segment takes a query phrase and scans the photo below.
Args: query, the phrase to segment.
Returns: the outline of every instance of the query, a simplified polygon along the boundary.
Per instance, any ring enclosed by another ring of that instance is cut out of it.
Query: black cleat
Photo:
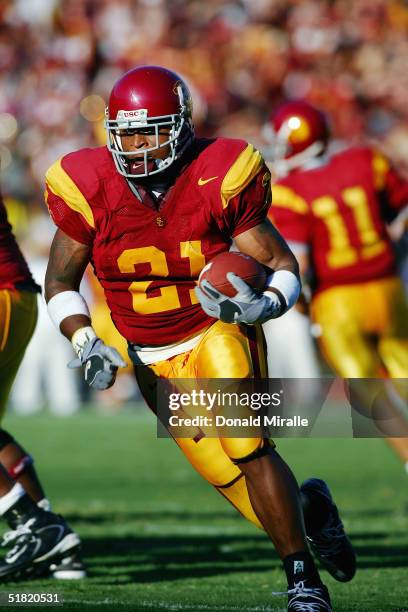
[[[295,582],[294,587],[282,592],[274,592],[271,594],[280,596],[283,595],[288,595],[288,603],[287,612],[332,612],[330,597],[327,588],[321,582],[317,585],[311,586],[306,586],[304,581],[300,580],[299,582]]]
[[[80,538],[68,526],[62,517],[49,512],[42,511],[18,526],[15,530],[9,531],[3,537],[2,547],[12,547],[0,562],[0,581],[4,582],[30,578],[47,573],[51,561],[55,558],[61,559],[61,556],[78,548],[80,544]]]
[[[52,577],[59,580],[76,580],[85,578],[87,575],[86,569],[81,557],[80,548],[63,554],[60,559],[54,559],[49,568],[49,572]]]
[[[351,543],[345,532],[337,507],[334,502],[327,484],[322,480],[316,478],[312,478],[305,481],[300,487],[301,493],[305,495],[307,499],[312,499],[314,503],[318,503],[319,496],[324,498],[324,502],[329,505],[329,514],[325,523],[321,529],[311,532],[306,525],[307,539],[311,549],[324,568],[330,573],[332,577],[341,582],[348,582],[354,577],[356,570],[356,557]]]
[[[327,588],[322,584],[318,587],[305,587],[305,583],[301,581],[295,584],[294,588],[288,590],[288,603],[287,612],[332,612],[330,597]]]

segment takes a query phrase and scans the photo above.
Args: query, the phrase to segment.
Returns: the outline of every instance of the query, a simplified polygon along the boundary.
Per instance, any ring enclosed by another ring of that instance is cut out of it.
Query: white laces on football
[[[294,612],[321,612],[323,603],[326,607],[327,612],[333,612],[325,600],[321,598],[322,592],[320,588],[311,588],[305,587],[304,582],[301,581],[295,584],[294,588],[279,592],[273,592],[272,594],[276,596],[285,595],[290,595],[294,596],[290,601],[290,610]],[[304,598],[312,596],[316,597],[319,601],[305,601]]]
[[[6,532],[3,536],[3,538],[1,546],[4,547],[22,535],[31,533],[31,525],[35,522],[35,518],[31,518],[25,523],[20,525],[14,530],[10,530]]]

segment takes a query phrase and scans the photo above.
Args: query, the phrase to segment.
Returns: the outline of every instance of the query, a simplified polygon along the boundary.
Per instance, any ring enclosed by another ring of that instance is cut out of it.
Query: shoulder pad
[[[390,171],[390,164],[384,155],[383,155],[378,151],[372,151],[372,166],[374,181],[375,189],[378,191],[385,189],[387,173]]]
[[[81,214],[89,225],[94,228],[95,226],[93,213],[90,202],[98,192],[100,185],[101,172],[103,173],[104,166],[109,160],[106,155],[106,147],[101,147],[96,149],[83,149],[69,154],[56,161],[46,172],[46,181],[50,191],[59,197],[73,210]]]
[[[229,158],[227,167],[225,169],[225,174],[221,184],[221,197],[223,209],[227,207],[230,200],[244,190],[255,177],[263,166],[264,162],[261,154],[253,145],[241,140],[232,140],[222,139],[228,148]]]

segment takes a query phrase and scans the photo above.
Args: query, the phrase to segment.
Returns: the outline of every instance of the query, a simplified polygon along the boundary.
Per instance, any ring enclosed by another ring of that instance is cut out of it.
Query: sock
[[[26,523],[30,518],[37,517],[43,512],[28,494],[23,489],[24,493],[3,515],[11,528],[14,529],[19,525]]]
[[[306,533],[310,536],[319,531],[320,531],[327,521],[333,504],[324,496],[315,491],[311,491],[307,489],[301,491],[301,500],[304,519],[305,523]]]
[[[289,588],[293,587],[295,583],[302,581],[308,582],[307,586],[317,586],[321,584],[320,578],[313,559],[310,553],[305,551],[299,551],[301,552],[291,554],[284,558],[283,562],[288,582]]]
[[[46,498],[44,496],[44,498],[37,502],[37,506],[42,509],[48,512],[52,511],[51,510],[51,505],[50,501]]]
[[[9,492],[4,495],[0,497],[0,515],[4,515],[6,511],[10,509],[21,497],[25,495],[25,491],[20,483],[16,483]]]

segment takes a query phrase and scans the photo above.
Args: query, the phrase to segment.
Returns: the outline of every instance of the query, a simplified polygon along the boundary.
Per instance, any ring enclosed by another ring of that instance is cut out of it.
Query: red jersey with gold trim
[[[327,162],[313,169],[294,171],[272,186],[273,203],[269,214],[287,241],[309,245],[314,271],[317,291],[331,286],[363,282],[395,274],[395,260],[391,242],[387,232],[386,226],[408,202],[408,182],[400,178],[382,155],[368,148],[349,149],[332,156]]]
[[[47,172],[46,198],[50,213],[57,226],[73,239],[91,247],[92,263],[96,276],[103,287],[112,318],[118,330],[128,340],[139,345],[158,346],[174,343],[193,335],[214,321],[204,313],[194,293],[195,282],[202,268],[217,254],[229,249],[233,237],[259,224],[265,219],[270,202],[270,175],[259,152],[244,141],[219,138],[214,140],[197,139],[190,152],[188,161],[158,206],[152,206],[152,200],[140,182],[141,201],[134,195],[125,179],[117,172],[111,156],[106,147],[84,149],[67,155],[53,165]]]
[[[36,287],[26,262],[19,248],[14,236],[10,225],[7,219],[7,213],[3,202],[0,195],[0,289],[12,289],[22,283],[28,284]]]

